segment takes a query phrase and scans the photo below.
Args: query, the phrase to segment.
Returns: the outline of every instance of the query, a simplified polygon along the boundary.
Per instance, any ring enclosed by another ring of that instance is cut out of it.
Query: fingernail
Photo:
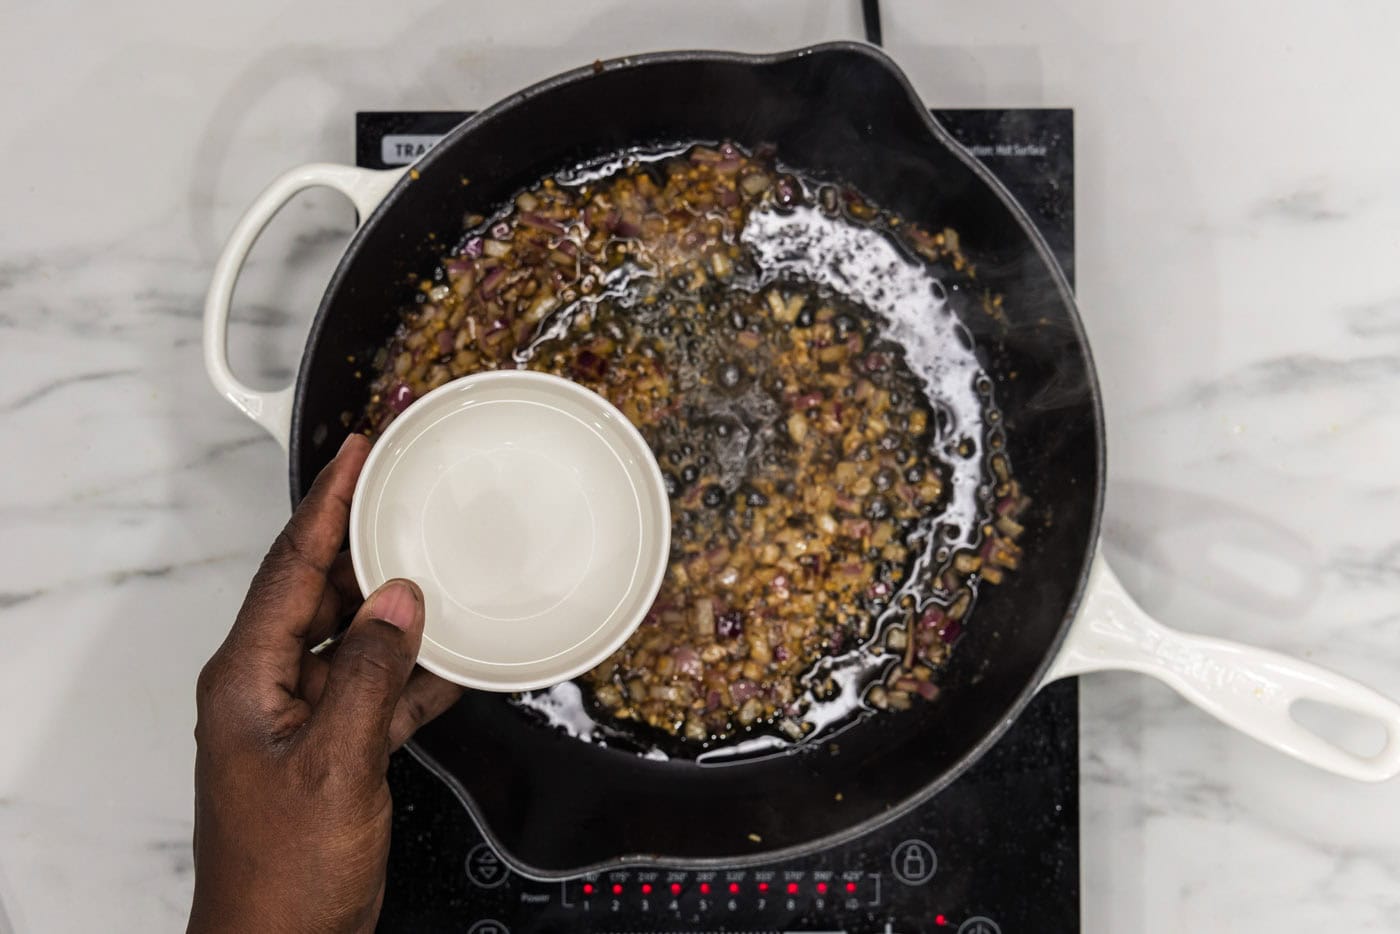
[[[369,614],[374,618],[381,620],[406,632],[413,627],[417,613],[419,601],[416,589],[408,581],[396,580],[388,583],[376,593],[370,605]]]
[[[353,439],[357,437],[358,432],[350,432],[343,441],[338,451],[337,456],[341,453],[352,443]]]

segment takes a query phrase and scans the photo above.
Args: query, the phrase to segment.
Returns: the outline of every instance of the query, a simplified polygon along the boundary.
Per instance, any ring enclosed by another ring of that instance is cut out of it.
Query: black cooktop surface
[[[1002,740],[955,783],[911,813],[860,839],[809,858],[735,870],[624,869],[564,882],[539,882],[515,875],[482,839],[466,809],[447,786],[405,751],[393,757],[389,776],[395,807],[387,891],[379,930],[393,932],[459,931],[468,934],[527,934],[533,932],[844,932],[851,934],[991,934],[1075,932],[1079,930],[1078,767],[1077,686],[1071,678],[1043,689]],[[935,110],[935,116],[996,174],[1029,211],[1073,281],[1073,119],[1071,110]],[[363,167],[384,168],[409,163],[466,115],[458,112],[377,112],[357,114],[357,162]]]

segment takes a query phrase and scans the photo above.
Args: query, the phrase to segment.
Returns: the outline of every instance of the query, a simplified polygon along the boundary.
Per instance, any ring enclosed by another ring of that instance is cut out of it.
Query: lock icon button
[[[892,853],[891,861],[894,877],[905,885],[916,886],[925,884],[934,876],[937,866],[936,853],[928,843],[919,839],[909,839],[899,844]]]

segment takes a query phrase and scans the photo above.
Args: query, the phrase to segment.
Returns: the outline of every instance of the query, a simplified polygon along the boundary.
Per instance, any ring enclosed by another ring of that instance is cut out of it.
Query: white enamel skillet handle
[[[286,451],[289,446],[294,387],[289,385],[275,391],[259,391],[244,385],[230,369],[227,348],[227,327],[231,301],[239,274],[255,241],[272,218],[298,193],[312,187],[327,187],[340,192],[350,200],[357,211],[357,226],[363,224],[406,170],[369,170],[337,164],[313,163],[294,168],[280,176],[255,200],[236,225],[217,262],[205,303],[203,341],[205,367],[215,388],[246,415],[270,433]]]
[[[1400,704],[1369,688],[1320,667],[1267,650],[1175,631],[1154,620],[1131,599],[1100,553],[1094,559],[1084,603],[1045,681],[1097,670],[1130,670],[1154,676],[1219,720],[1295,758],[1346,777],[1376,782],[1400,775]],[[1331,705],[1379,721],[1386,730],[1385,747],[1368,758],[1349,752],[1302,726],[1290,713],[1291,704],[1304,699]]]

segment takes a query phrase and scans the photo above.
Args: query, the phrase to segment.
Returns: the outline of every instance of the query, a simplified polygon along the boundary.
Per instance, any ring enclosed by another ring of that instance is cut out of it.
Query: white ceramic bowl
[[[568,380],[536,372],[510,370],[479,373],[447,384],[418,399],[395,420],[373,447],[359,479],[351,510],[350,545],[357,580],[366,594],[396,576],[413,579],[425,593],[426,625],[418,663],[444,677],[469,687],[499,691],[531,690],[567,680],[599,664],[629,637],[654,602],[667,565],[670,530],[669,506],[660,470],[646,442],[627,418],[602,397]]]

